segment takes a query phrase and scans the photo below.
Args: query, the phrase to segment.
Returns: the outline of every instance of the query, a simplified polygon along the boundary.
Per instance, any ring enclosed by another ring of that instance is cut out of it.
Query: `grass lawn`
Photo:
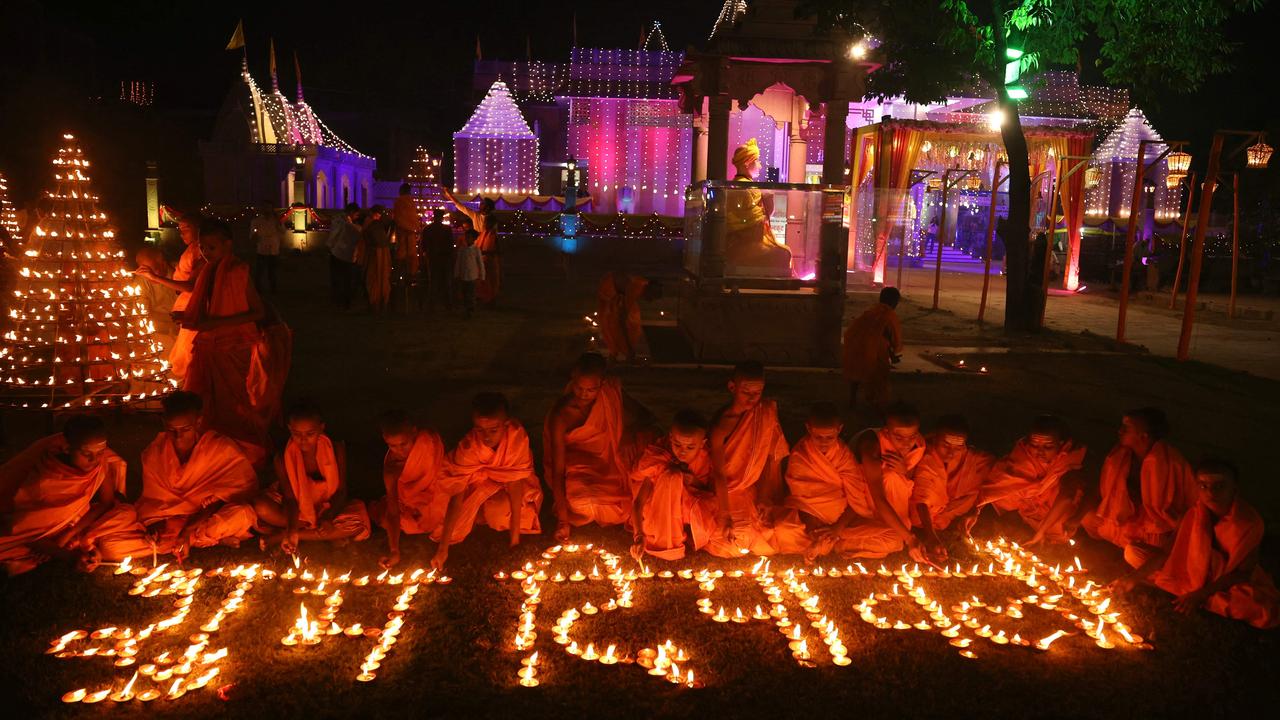
[[[377,640],[332,636],[313,648],[280,645],[303,601],[314,614],[324,598],[291,593],[298,582],[258,581],[210,641],[209,651],[226,646],[230,653],[210,687],[167,702],[64,706],[58,699],[68,690],[124,684],[133,668],[114,668],[109,658],[57,658],[44,654],[50,641],[69,630],[148,625],[171,613],[173,597],[129,597],[130,580],[101,570],[89,577],[51,566],[0,584],[0,647],[7,653],[0,680],[18,716],[128,717],[135,714],[268,716],[699,717],[787,717],[824,715],[1001,716],[1227,715],[1276,705],[1277,636],[1203,614],[1177,617],[1164,596],[1140,592],[1115,604],[1123,619],[1155,648],[1101,650],[1081,633],[1059,640],[1048,653],[976,641],[977,659],[965,659],[936,631],[874,629],[853,607],[871,592],[888,592],[895,579],[879,577],[803,578],[839,629],[853,664],[834,668],[812,628],[805,629],[819,666],[799,667],[781,634],[769,622],[716,623],[697,611],[698,598],[750,611],[768,601],[751,577],[720,579],[709,594],[691,580],[650,578],[634,582],[634,607],[584,617],[573,627],[574,640],[632,653],[670,639],[688,652],[702,689],[680,688],[648,675],[634,664],[606,666],[569,656],[553,641],[552,625],[563,610],[587,601],[601,606],[614,594],[609,582],[545,583],[537,616],[540,687],[529,689],[517,685],[520,653],[511,648],[524,595],[518,582],[491,577],[539,560],[549,535],[508,550],[501,535],[482,528],[450,554],[451,585],[423,585],[405,618],[405,629],[370,684],[355,681],[362,659]],[[280,305],[298,335],[288,396],[316,398],[328,412],[330,433],[348,442],[354,494],[377,497],[382,446],[371,420],[384,408],[400,404],[455,442],[467,428],[467,399],[480,388],[505,391],[539,447],[542,417],[563,384],[567,367],[584,346],[598,267],[582,266],[567,281],[545,255],[511,252],[504,306],[466,322],[456,316],[335,314],[328,308],[324,257],[288,258],[282,265]],[[1280,384],[1211,367],[1162,361],[1141,355],[1094,352],[1090,339],[1058,336],[983,357],[989,376],[924,374],[896,378],[896,390],[931,416],[959,410],[968,414],[977,444],[1003,453],[1034,414],[1056,410],[1091,448],[1088,465],[1096,471],[1125,408],[1153,403],[1166,408],[1174,427],[1173,441],[1192,459],[1210,451],[1236,458],[1244,473],[1243,489],[1271,523],[1280,522],[1280,490],[1275,485],[1274,429],[1280,426]],[[725,372],[714,369],[627,368],[619,371],[629,391],[664,419],[686,404],[709,412],[723,401]],[[778,370],[770,375],[768,393],[779,399],[787,437],[798,440],[808,403],[844,396],[835,374]],[[998,335],[946,314],[927,312],[909,302],[902,309],[908,342],[1005,343]],[[144,643],[138,664],[166,650],[179,653],[235,583],[227,577],[201,579],[187,622]],[[1029,591],[1010,578],[922,578],[919,583],[946,609],[974,595],[996,605]],[[374,575],[386,541],[377,532],[370,541],[341,548],[304,546],[310,569]],[[338,623],[381,626],[400,589],[378,584],[346,588]],[[1122,570],[1117,551],[1083,541],[1044,553],[1052,565],[1079,557],[1093,578],[1105,583]],[[111,417],[114,447],[131,462],[160,426],[154,414]],[[1069,625],[1055,612],[1028,607],[1024,619],[991,622],[1032,640]],[[255,548],[207,550],[190,563],[205,568],[264,560]],[[652,562],[653,569],[749,568],[755,560],[723,561],[698,556],[676,563]],[[574,537],[625,556],[628,539],[624,532],[593,529]],[[41,433],[39,423],[6,417],[10,453]],[[883,615],[915,622],[927,615],[907,597],[876,606]],[[409,538],[404,551],[406,571],[427,563],[431,543]],[[581,554],[560,556],[547,573],[591,570],[592,559]],[[979,537],[1020,531],[991,522],[979,527]],[[786,595],[791,619],[805,619],[796,597]],[[1043,345],[1078,348],[1077,354],[1035,352]],[[1275,570],[1276,546],[1264,545],[1267,567]],[[955,548],[966,569],[981,559]],[[850,432],[870,418],[850,418]],[[868,300],[855,295],[850,313]]]

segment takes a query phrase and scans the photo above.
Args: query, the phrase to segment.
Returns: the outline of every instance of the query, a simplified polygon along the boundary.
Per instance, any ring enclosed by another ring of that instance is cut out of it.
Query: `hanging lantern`
[[[948,149],[948,157],[952,158],[956,158],[959,153],[959,148],[955,145],[951,145]]]
[[[1168,170],[1170,177],[1176,176],[1180,178],[1186,175],[1189,169],[1191,158],[1191,154],[1181,151],[1173,151],[1167,157]]]
[[[1091,190],[1096,188],[1100,184],[1101,178],[1101,172],[1099,168],[1090,166],[1085,170],[1084,181],[1084,186],[1086,190]]]
[[[1254,169],[1265,168],[1268,164],[1274,149],[1261,140],[1257,143],[1246,150],[1247,158],[1247,166]]]
[[[941,178],[937,177],[930,177],[927,181],[927,186],[930,191],[936,191],[941,189],[942,182]]]
[[[981,178],[976,175],[968,175],[963,179],[962,184],[963,189],[973,191],[981,189],[982,183]]]
[[[932,149],[932,144],[930,140],[925,140],[921,143],[920,150],[923,153],[929,153]]]
[[[1167,189],[1174,190],[1180,186],[1182,180],[1185,176],[1171,173],[1166,177],[1166,185]]]

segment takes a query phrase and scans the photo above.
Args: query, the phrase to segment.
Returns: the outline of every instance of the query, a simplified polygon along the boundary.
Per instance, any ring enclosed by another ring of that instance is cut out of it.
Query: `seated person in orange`
[[[704,547],[715,530],[715,497],[711,487],[711,460],[707,449],[707,422],[694,411],[685,409],[676,413],[670,432],[648,447],[629,476],[634,494],[632,517],[634,543],[630,552],[638,562],[645,553],[664,560],[679,560],[685,556],[686,544],[692,537],[694,549]]]
[[[121,501],[125,483],[125,462],[109,448],[105,424],[95,416],[79,415],[68,419],[62,432],[39,441],[0,466],[0,499],[4,504],[0,518],[0,562],[10,576],[25,572],[50,559],[68,559],[85,571],[92,571],[102,560],[117,561],[127,556],[140,556],[152,550],[133,507]]]
[[[747,554],[768,555],[777,551],[773,543],[773,524],[783,489],[781,461],[789,454],[789,446],[778,421],[776,401],[763,399],[766,369],[758,362],[749,361],[737,364],[727,385],[733,399],[713,417],[709,444],[716,501],[716,517],[719,528],[706,546],[707,551],[718,557],[734,557]]]
[[[1081,470],[1087,447],[1073,443],[1068,426],[1058,416],[1042,415],[1034,420],[1026,437],[1018,440],[1010,454],[996,462],[988,479],[979,492],[976,511],[966,519],[966,532],[971,529],[982,509],[992,504],[1000,511],[1016,511],[1035,532],[1025,545],[1033,546],[1046,542],[1065,542],[1075,531],[1068,525],[1079,508],[1084,488],[1084,478]]]
[[[289,411],[286,421],[290,437],[283,452],[275,457],[274,465],[277,480],[273,488],[260,495],[255,504],[260,529],[269,532],[262,540],[263,549],[277,543],[286,554],[297,554],[300,541],[334,541],[365,540],[370,534],[370,524],[366,507],[362,501],[348,498],[345,443],[334,441],[325,434],[325,422],[317,406],[304,402],[296,405]]]
[[[848,446],[840,437],[844,426],[838,411],[832,403],[823,402],[813,405],[806,421],[806,434],[792,449],[787,462],[785,478],[788,494],[783,504],[789,510],[774,525],[775,543],[780,553],[804,553],[812,543],[812,532],[835,525],[849,507],[849,494],[861,480],[856,460]]]
[[[534,469],[529,437],[521,424],[511,416],[507,399],[498,392],[481,392],[472,401],[472,429],[449,455],[445,464],[446,483],[451,487],[456,484],[464,486],[456,508],[449,507],[436,556],[432,560],[433,567],[442,568],[447,558],[449,545],[458,543],[466,537],[477,522],[499,531],[509,531],[510,547],[519,545],[521,534],[541,534],[539,515],[543,498],[539,480]]]
[[[178,390],[162,400],[164,429],[142,453],[143,488],[135,505],[139,519],[154,539],[159,552],[172,552],[179,561],[185,558],[190,548],[223,544],[237,546],[241,540],[248,539],[256,521],[252,503],[258,491],[258,477],[238,444],[213,430],[205,430],[201,423],[202,400],[193,393]]]
[[[623,393],[619,380],[607,376],[606,360],[597,353],[585,353],[575,363],[566,392],[550,411],[544,424],[544,468],[554,501],[557,520],[556,540],[562,542],[568,539],[571,527],[594,523],[604,526],[629,522],[632,502],[628,474],[643,445],[637,441],[637,428],[649,426],[649,412]]]
[[[200,225],[200,249],[206,261],[197,278],[188,304],[181,317],[182,327],[195,331],[192,358],[182,389],[199,394],[204,402],[204,427],[222,433],[243,444],[245,452],[256,465],[265,460],[270,444],[268,433],[270,419],[268,407],[281,390],[268,380],[270,373],[263,366],[259,352],[263,336],[258,324],[266,318],[266,310],[251,280],[249,266],[233,254],[231,228],[221,221],[206,219]]]
[[[897,288],[887,287],[880,290],[878,302],[851,322],[845,332],[843,339],[843,361],[844,375],[849,384],[848,408],[855,408],[860,385],[867,401],[877,411],[883,413],[891,400],[890,373],[892,365],[903,350],[902,331],[895,309],[901,300]]]
[[[1266,532],[1260,514],[1239,495],[1238,472],[1232,464],[1218,459],[1206,459],[1197,466],[1194,477],[1199,490],[1197,501],[1180,522],[1171,549],[1153,551],[1141,567],[1113,584],[1115,591],[1126,592],[1145,579],[1175,596],[1174,606],[1181,613],[1188,614],[1202,607],[1216,614],[1243,621],[1263,630],[1280,627],[1280,595],[1271,578],[1258,563],[1259,547]]]
[[[725,202],[725,250],[726,272],[731,275],[743,275],[777,277],[791,277],[791,251],[775,239],[769,221],[773,208],[772,196],[766,196],[759,189],[727,190]],[[752,138],[734,151],[732,162],[736,170],[734,182],[753,182],[760,171],[760,152],[756,139]]]
[[[913,533],[910,515],[910,500],[913,489],[912,475],[925,452],[925,441],[919,430],[919,414],[913,407],[900,403],[888,408],[885,427],[865,430],[853,439],[851,446],[858,470],[847,492],[848,505],[837,522],[827,527],[814,529],[812,546],[804,553],[811,558],[834,551],[857,557],[882,557],[905,548],[915,561],[937,564],[945,560],[945,554],[936,555]]]
[[[598,303],[597,317],[601,338],[610,359],[633,362],[647,358],[649,354],[648,344],[644,334],[640,309],[640,300],[651,301],[661,296],[661,285],[644,277],[619,271],[612,271],[605,274],[599,283],[597,295]]]
[[[373,521],[386,530],[388,538],[388,555],[381,559],[383,567],[393,567],[400,562],[400,533],[429,535],[438,542],[441,538],[448,510],[455,506],[464,487],[464,479],[446,474],[444,445],[438,433],[417,427],[402,411],[394,410],[384,414],[379,421],[381,434],[388,448],[383,463],[383,474],[386,496],[369,504],[369,513]]]
[[[1181,519],[1195,502],[1197,496],[1193,469],[1181,454],[1164,440],[1168,433],[1168,423],[1162,410],[1147,407],[1126,412],[1122,418],[1118,443],[1104,461],[1100,478],[1101,501],[1098,507],[1084,516],[1081,523],[1090,536],[1108,541],[1124,550],[1125,559],[1133,568],[1143,565],[1148,555],[1156,550],[1167,550],[1174,540],[1174,534]]]
[[[976,504],[981,486],[987,479],[995,462],[993,455],[968,445],[969,427],[965,417],[958,415],[946,415],[939,419],[932,434],[927,439],[926,452],[914,472],[914,482],[911,499],[913,521],[930,554],[945,558],[947,554],[944,546],[938,537],[937,531],[947,529],[953,521],[971,512]]]

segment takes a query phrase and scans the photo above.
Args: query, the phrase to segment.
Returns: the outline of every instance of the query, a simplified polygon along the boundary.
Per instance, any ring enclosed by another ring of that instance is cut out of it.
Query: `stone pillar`
[[[154,239],[158,237],[160,226],[160,205],[158,187],[158,170],[156,161],[147,161],[145,185],[146,191],[146,211],[148,235]]]
[[[833,222],[825,218],[821,228],[817,271],[819,302],[818,319],[819,335],[817,344],[818,356],[826,362],[838,364],[841,356],[842,327],[847,277],[849,235],[841,220]],[[822,182],[826,185],[846,186],[844,150],[845,126],[849,103],[847,99],[838,98],[827,101],[823,134],[824,147]],[[836,203],[840,195],[824,192],[824,207],[828,202]]]
[[[691,185],[707,179],[707,168],[708,138],[707,119],[706,115],[700,112],[693,116],[693,129],[691,180]]]
[[[801,124],[799,118],[794,118],[789,124],[788,168],[786,182],[793,183],[805,183],[805,170],[807,158],[807,142],[801,132]]]
[[[726,95],[716,95],[708,98],[708,128],[706,162],[706,180],[727,180],[728,154],[728,132],[731,98]]]

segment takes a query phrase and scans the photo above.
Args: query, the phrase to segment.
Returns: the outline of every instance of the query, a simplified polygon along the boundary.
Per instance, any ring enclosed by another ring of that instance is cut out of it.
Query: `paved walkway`
[[[1198,309],[1190,351],[1191,359],[1274,379],[1280,379],[1280,297],[1244,296],[1237,300],[1238,319],[1229,320],[1225,312],[1227,297],[1201,294],[1198,299]],[[1050,294],[1045,321],[1049,328],[1069,334],[1089,333],[1105,338],[1114,338],[1118,313],[1115,293],[1101,287],[1072,295]],[[1160,356],[1175,357],[1182,319],[1181,298],[1177,310],[1168,309],[1168,294],[1135,293],[1128,309],[1126,340]],[[957,320],[976,319],[982,283],[982,275],[948,271],[943,269],[940,309],[953,313]],[[933,269],[906,269],[901,289],[905,299],[917,309],[931,307],[934,277]],[[1003,276],[992,275],[986,314],[988,325],[1000,326],[1003,319],[1005,285]],[[896,280],[896,270],[888,273],[890,281]]]

